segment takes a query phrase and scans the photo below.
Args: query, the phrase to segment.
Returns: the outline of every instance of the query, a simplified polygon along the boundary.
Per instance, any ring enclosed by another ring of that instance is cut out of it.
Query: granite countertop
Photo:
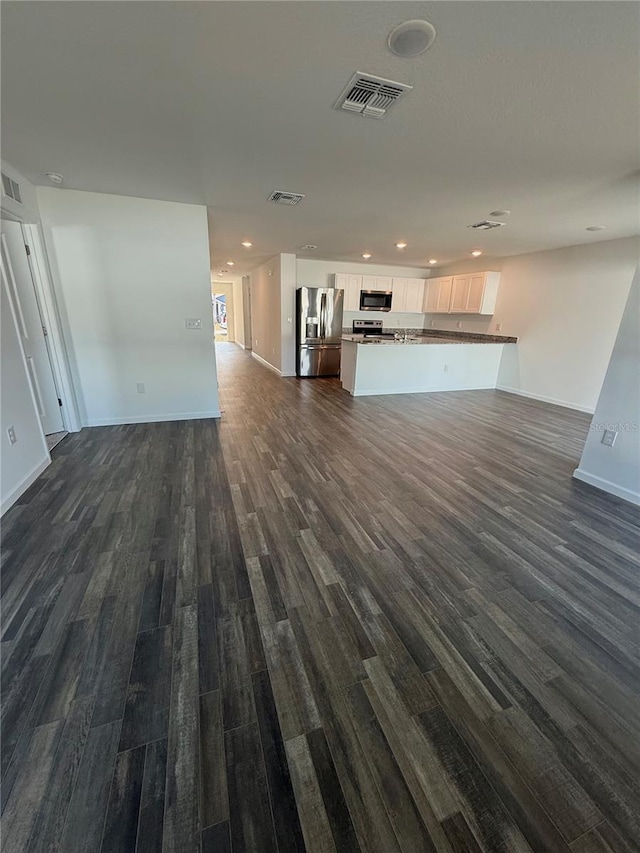
[[[410,339],[406,341],[397,341],[392,338],[380,340],[366,338],[361,334],[352,334],[348,328],[343,328],[342,340],[363,344],[405,344],[422,345],[426,344],[483,343],[504,344],[509,343],[513,344],[518,342],[518,338],[513,336],[499,335],[457,331],[449,331],[434,329],[415,329],[387,328],[383,330],[385,334],[406,333]]]
[[[499,340],[495,340],[495,336],[488,336],[484,339],[477,336],[466,338],[461,337],[437,336],[424,335],[420,336],[411,336],[406,340],[396,340],[392,338],[381,339],[371,338],[366,338],[362,335],[355,334],[346,334],[342,336],[342,340],[368,346],[376,345],[389,346],[400,346],[411,345],[415,346],[426,345],[459,344],[489,344],[504,343],[505,341]]]

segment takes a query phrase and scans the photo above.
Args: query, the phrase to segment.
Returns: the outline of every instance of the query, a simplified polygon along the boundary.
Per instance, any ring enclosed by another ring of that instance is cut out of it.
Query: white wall
[[[297,273],[296,256],[292,254],[280,254],[281,318],[281,371],[283,376],[296,376],[296,345],[295,302],[297,283]]]
[[[0,458],[0,512],[4,513],[48,465],[50,460],[28,376],[9,292],[11,272],[8,266],[10,262],[3,249],[2,256],[0,367]],[[10,426],[14,428],[17,439],[15,444],[10,444],[7,433]]]
[[[429,269],[355,262],[348,262],[297,258],[297,287],[333,287],[333,274],[338,272],[359,275],[374,275],[419,278],[427,278],[432,274]]]
[[[359,275],[376,275],[398,277],[427,278],[434,273],[428,269],[364,263],[306,259],[297,258],[297,286],[320,287],[334,287],[333,275],[338,272]],[[424,314],[406,314],[382,312],[354,312],[346,311],[343,316],[343,326],[350,329],[354,319],[383,319],[385,327],[412,328],[424,328]]]
[[[476,260],[449,266],[433,274],[441,275],[485,269],[502,269],[496,312],[492,317],[471,317],[464,315],[426,315],[424,326],[447,330],[456,329],[458,321],[462,321],[462,331],[489,332],[520,337],[518,346],[505,348],[497,387],[550,402],[586,411],[593,412],[599,394],[638,258],[640,243],[639,238],[626,238],[507,258],[501,262]]]
[[[590,429],[579,466],[573,474],[577,478],[640,505],[640,266],[634,278]],[[613,448],[602,444],[604,429],[612,429],[618,433]]]
[[[253,339],[252,344],[253,354],[270,365],[277,371],[281,372],[281,307],[280,256],[277,255],[251,272],[250,283]]]
[[[100,425],[219,416],[216,364],[211,323],[211,291],[206,209],[199,206],[62,189],[38,188],[37,195],[61,312],[83,425]],[[202,331],[190,331],[185,328],[185,318],[201,318]],[[145,383],[146,393],[137,393],[137,383]]]
[[[234,321],[234,325],[235,341],[244,347],[245,343],[244,314],[242,276],[235,276],[233,280]]]

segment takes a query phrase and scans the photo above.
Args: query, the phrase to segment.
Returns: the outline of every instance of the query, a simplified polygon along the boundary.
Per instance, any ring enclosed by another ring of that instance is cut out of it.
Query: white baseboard
[[[571,402],[529,392],[507,386],[495,385],[496,389],[508,393],[513,394],[559,406],[591,414],[595,412],[595,407],[584,406]]]
[[[247,349],[246,348],[244,344],[238,341],[234,341],[235,344],[243,350]]]
[[[580,468],[576,468],[573,473],[573,477],[598,489],[614,495],[632,503],[640,506],[640,494],[610,481],[587,472]]]
[[[467,388],[438,388],[438,389],[418,387],[400,389],[392,387],[384,389],[377,389],[373,390],[361,389],[354,392],[348,391],[353,396],[376,396],[389,395],[412,394],[443,393],[451,393],[459,391],[478,390],[492,390],[495,386],[490,385],[482,387],[475,386]]]
[[[50,455],[47,453],[46,458],[39,462],[32,470],[9,494],[2,502],[0,509],[0,515],[4,514],[36,480],[45,469],[50,465],[51,461]]]
[[[191,420],[217,418],[221,417],[220,411],[205,411],[201,412],[184,412],[138,416],[121,416],[103,419],[87,419],[83,425],[89,427],[151,423],[173,421]]]
[[[263,358],[255,353],[254,351],[251,351],[251,356],[259,362],[280,376],[283,376],[280,370]]]

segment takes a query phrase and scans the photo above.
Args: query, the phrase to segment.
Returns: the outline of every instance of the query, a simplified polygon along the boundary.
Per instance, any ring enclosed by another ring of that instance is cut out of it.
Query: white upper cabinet
[[[453,280],[453,277],[440,277],[427,280],[425,290],[424,307],[423,309],[425,313],[449,313]]]
[[[451,277],[444,277],[428,280],[424,307],[425,313],[466,313],[490,315],[494,313],[496,304],[500,277],[500,273],[492,271],[464,274]]]
[[[363,287],[363,276],[336,273],[335,278],[334,285],[336,289],[340,289],[344,290],[343,311],[358,311],[360,307],[360,293],[361,289],[368,289]]]
[[[393,292],[391,311],[395,313],[415,313],[419,314],[425,312],[425,291],[428,283],[424,279],[404,278],[370,275],[354,275],[343,273],[335,273],[334,278],[334,286],[344,291],[343,311],[360,311],[360,290]]]
[[[421,279],[405,278],[394,277],[392,283],[392,304],[391,311],[397,313],[423,313],[424,291],[425,281]]]

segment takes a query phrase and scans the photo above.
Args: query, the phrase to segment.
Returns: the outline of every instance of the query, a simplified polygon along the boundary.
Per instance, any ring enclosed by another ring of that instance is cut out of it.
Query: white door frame
[[[64,339],[61,326],[53,284],[40,225],[36,223],[26,223],[15,215],[7,216],[3,209],[2,216],[15,222],[20,222],[25,245],[29,247],[30,253],[28,259],[39,309],[47,332],[46,341],[55,384],[62,403],[61,412],[64,429],[69,432],[77,432],[82,428]]]
[[[30,249],[29,259],[37,300],[47,333],[46,337],[54,378],[62,403],[62,418],[65,429],[69,432],[77,432],[82,428],[64,339],[51,275],[40,225],[21,223],[25,243]]]

